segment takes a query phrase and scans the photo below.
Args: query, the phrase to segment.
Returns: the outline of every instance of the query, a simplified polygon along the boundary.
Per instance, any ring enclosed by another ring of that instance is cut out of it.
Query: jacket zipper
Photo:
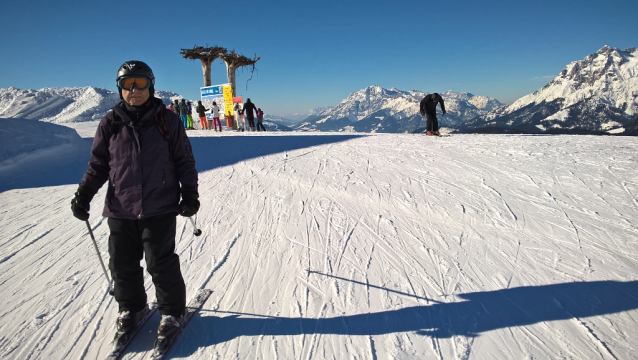
[[[139,162],[140,174],[140,183],[142,187],[143,185],[143,169],[141,157],[141,144],[139,138],[138,126],[134,124],[133,128],[135,136],[137,147],[137,161]],[[141,189],[140,204],[140,212],[138,215],[138,219],[142,219],[144,217],[143,208],[143,188]]]

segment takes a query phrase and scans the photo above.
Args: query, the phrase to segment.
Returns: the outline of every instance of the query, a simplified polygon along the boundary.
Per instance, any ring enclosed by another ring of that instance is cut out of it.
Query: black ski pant
[[[257,125],[257,131],[264,130],[262,131],[266,131],[266,129],[262,122],[258,122]]]
[[[439,130],[438,124],[438,120],[436,114],[436,112],[426,112],[427,119],[426,126],[426,131],[430,131],[435,132]]]
[[[148,272],[151,276],[156,289],[156,294],[159,312],[163,315],[181,316],[185,309],[186,301],[185,284],[180,269],[179,255],[175,254],[176,214],[172,213],[135,220],[128,220],[109,218],[108,223],[110,229],[109,246],[110,261],[109,266],[114,283],[114,296],[119,305],[120,312],[126,310],[134,312],[142,310],[148,302],[144,285],[143,270],[140,264],[141,260],[145,258]]]
[[[255,127],[254,118],[255,117],[247,116],[247,120],[250,128],[254,131]]]

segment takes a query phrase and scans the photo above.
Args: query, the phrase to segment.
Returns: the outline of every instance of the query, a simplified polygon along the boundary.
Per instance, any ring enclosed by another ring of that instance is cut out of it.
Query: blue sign
[[[215,97],[219,96],[223,96],[223,85],[215,85],[217,86],[203,87],[201,89],[201,94],[202,98],[204,97],[208,97],[212,96]]]
[[[202,100],[211,99],[219,97],[223,97],[223,88],[226,86],[231,86],[229,85],[231,84],[227,83],[226,84],[222,84],[200,88]]]

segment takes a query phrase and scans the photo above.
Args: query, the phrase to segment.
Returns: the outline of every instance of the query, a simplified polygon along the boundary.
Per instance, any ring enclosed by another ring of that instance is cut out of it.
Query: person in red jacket
[[[108,246],[110,257],[109,266],[114,284],[114,296],[119,306],[119,315],[117,319],[117,336],[126,334],[134,329],[147,308],[147,299],[140,260],[144,259],[155,286],[159,311],[163,315],[157,335],[173,332],[185,310],[186,300],[185,285],[180,269],[179,255],[175,254],[176,215],[191,216],[199,210],[198,177],[191,145],[178,115],[166,109],[161,100],[154,97],[154,75],[149,66],[142,61],[126,61],[119,69],[116,79],[122,101],[116,105],[100,121],[93,141],[88,169],[82,178],[71,204],[73,216],[88,222],[91,199],[108,180],[103,216],[107,217],[110,231]]]
[[[263,128],[263,131],[266,131],[266,129],[263,124],[263,118],[264,114],[260,107],[257,110],[257,131],[261,131]]]

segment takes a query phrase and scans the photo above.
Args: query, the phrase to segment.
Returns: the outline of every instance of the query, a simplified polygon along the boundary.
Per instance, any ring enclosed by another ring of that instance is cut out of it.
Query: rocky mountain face
[[[638,113],[638,51],[634,48],[622,50],[605,46],[599,51],[569,65],[555,78],[542,88],[520,99],[508,106],[497,109],[482,117],[475,119],[460,126],[462,132],[485,128],[517,129],[528,132],[614,133],[623,133],[630,124],[635,123]]]
[[[388,89],[375,85],[350,94],[347,98],[334,107],[311,112],[313,114],[296,126],[296,130],[315,131],[377,132],[399,132],[412,131],[418,126],[421,119],[419,112],[419,105],[426,93],[417,90],[403,91],[394,88]],[[460,93],[449,91],[440,93],[444,100],[447,112],[445,116],[439,115],[439,126],[453,127],[484,114],[503,105],[498,100],[484,96],[475,96],[469,93]],[[425,126],[425,122],[421,121],[421,126]]]

